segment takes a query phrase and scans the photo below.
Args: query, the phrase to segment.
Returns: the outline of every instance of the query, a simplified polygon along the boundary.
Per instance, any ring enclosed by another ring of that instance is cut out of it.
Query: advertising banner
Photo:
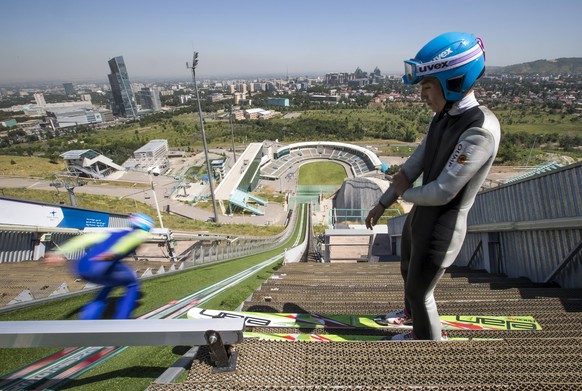
[[[0,224],[21,225],[82,229],[91,227],[104,228],[109,227],[109,214],[105,213],[59,206],[45,205],[38,203],[31,203],[23,201],[0,199]]]

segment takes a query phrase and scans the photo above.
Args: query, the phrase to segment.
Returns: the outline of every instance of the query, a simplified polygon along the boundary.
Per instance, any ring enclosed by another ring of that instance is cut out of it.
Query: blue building
[[[161,103],[159,89],[155,87],[150,88],[148,87],[143,87],[139,92],[139,96],[142,108],[142,110],[146,110],[156,112],[161,110]]]
[[[6,119],[8,120],[0,121],[0,125],[3,127],[7,128],[16,126],[17,125],[17,121],[14,119]]]
[[[267,100],[267,104],[272,105],[278,106],[289,107],[289,99],[287,98],[268,98]]]
[[[137,117],[137,108],[134,96],[130,85],[128,73],[122,56],[118,56],[108,61],[111,72],[108,76],[111,88],[111,107],[113,115],[132,118]]]

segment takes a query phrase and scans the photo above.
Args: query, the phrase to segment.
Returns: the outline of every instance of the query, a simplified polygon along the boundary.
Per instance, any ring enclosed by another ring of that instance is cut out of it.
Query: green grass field
[[[580,116],[569,114],[550,114],[542,111],[538,112],[534,111],[528,112],[524,110],[511,111],[507,110],[493,110],[500,122],[504,132],[523,132],[531,134],[547,134],[568,135],[572,136],[579,135],[582,130],[582,124],[578,118]]]
[[[43,178],[53,178],[54,174],[65,169],[65,165],[63,161],[56,163],[52,163],[46,158],[42,158],[18,156],[6,156],[0,155],[0,176],[17,176]]]
[[[332,185],[341,185],[346,176],[345,168],[340,164],[332,162],[317,162],[315,163],[308,163],[301,166],[299,170],[298,185],[314,186],[317,185],[325,186]]]

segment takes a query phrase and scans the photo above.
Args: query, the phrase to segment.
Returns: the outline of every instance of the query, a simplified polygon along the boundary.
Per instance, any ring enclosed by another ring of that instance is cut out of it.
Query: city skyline
[[[574,0],[555,0],[550,5],[544,0],[491,1],[460,6],[457,1],[445,0],[434,2],[420,0],[416,2],[371,1],[356,3],[343,0],[297,0],[292,3],[252,0],[244,4],[230,0],[215,2],[198,2],[183,0],[164,2],[149,0],[138,1],[34,0],[25,1],[5,0],[2,4],[4,19],[0,27],[0,40],[3,54],[0,58],[0,85],[17,83],[107,81],[108,60],[123,55],[131,80],[160,79],[189,80],[189,70],[185,67],[195,50],[201,53],[197,73],[199,78],[238,77],[259,77],[267,75],[318,75],[334,72],[352,72],[357,68],[370,73],[376,66],[385,74],[402,74],[402,60],[413,57],[428,40],[445,31],[467,31],[484,39],[488,66],[504,66],[544,59],[567,57],[582,57],[582,47],[579,43],[582,27],[577,18],[582,12],[582,2]]]

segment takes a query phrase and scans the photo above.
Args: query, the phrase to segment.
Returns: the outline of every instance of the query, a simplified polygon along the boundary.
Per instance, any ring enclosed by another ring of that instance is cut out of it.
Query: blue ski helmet
[[[154,222],[152,218],[145,214],[138,213],[134,213],[129,215],[129,222],[131,227],[141,229],[149,232],[154,225]]]
[[[405,73],[403,80],[405,84],[415,84],[419,82],[425,77],[433,77],[439,80],[446,100],[453,102],[460,100],[468,92],[479,77],[484,73],[485,65],[485,53],[483,43],[481,39],[471,34],[456,32],[449,32],[438,36],[426,44],[413,59],[404,61]]]

